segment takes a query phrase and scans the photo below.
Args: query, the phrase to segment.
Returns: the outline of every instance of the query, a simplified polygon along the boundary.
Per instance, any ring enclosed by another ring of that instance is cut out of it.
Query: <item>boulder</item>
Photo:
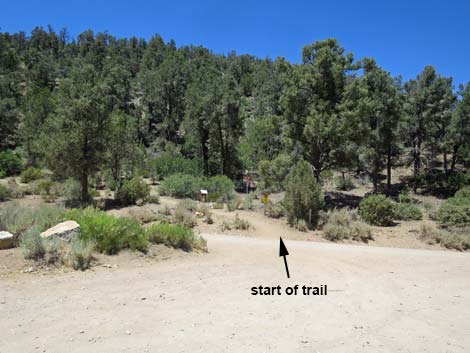
[[[66,241],[70,241],[71,239],[80,235],[80,226],[77,222],[73,221],[67,221],[60,223],[53,227],[41,233],[41,238],[49,238],[56,237]]]
[[[0,234],[0,249],[6,249],[11,248],[15,246],[15,237],[14,235],[10,233],[5,231],[1,231]]]

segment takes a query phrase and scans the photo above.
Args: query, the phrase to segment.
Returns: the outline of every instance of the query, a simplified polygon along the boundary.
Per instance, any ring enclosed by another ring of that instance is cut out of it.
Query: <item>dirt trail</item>
[[[48,275],[26,274],[2,279],[0,283],[0,353],[23,352],[192,352],[254,352],[470,352],[470,254],[453,252],[342,245],[287,240],[289,266],[292,278],[286,278],[282,260],[278,256],[278,239],[207,235],[210,253],[205,255],[191,254],[180,258],[157,262],[145,262],[115,269],[97,268],[92,271]],[[250,287],[260,285],[285,286],[297,284],[314,286],[327,283],[329,291],[328,296],[251,296]]]

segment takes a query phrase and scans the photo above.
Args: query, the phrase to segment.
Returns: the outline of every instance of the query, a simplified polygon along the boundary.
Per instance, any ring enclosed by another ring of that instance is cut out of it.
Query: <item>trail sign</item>
[[[269,201],[269,197],[268,194],[264,193],[266,194],[263,194],[263,202],[266,206],[267,205]]]

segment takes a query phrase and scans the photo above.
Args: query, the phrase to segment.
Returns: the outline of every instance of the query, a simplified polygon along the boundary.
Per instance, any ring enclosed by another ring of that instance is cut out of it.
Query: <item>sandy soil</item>
[[[470,254],[466,253],[357,246],[286,240],[291,278],[287,280],[282,259],[278,257],[278,239],[217,235],[207,235],[210,254],[191,254],[156,262],[142,258],[116,268],[96,267],[93,271],[57,273],[53,275],[21,274],[2,278],[0,284],[0,331],[3,337],[0,341],[0,352],[101,352],[374,352],[468,352],[470,348]],[[328,284],[328,296],[252,296],[249,289],[254,286],[291,286],[296,284],[313,286]]]

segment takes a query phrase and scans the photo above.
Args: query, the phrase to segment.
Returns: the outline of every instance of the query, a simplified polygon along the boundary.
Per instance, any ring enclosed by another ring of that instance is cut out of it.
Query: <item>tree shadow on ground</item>
[[[358,208],[359,204],[362,199],[362,197],[354,195],[346,194],[339,192],[331,191],[333,192],[325,192],[325,204],[327,209],[342,208]]]

